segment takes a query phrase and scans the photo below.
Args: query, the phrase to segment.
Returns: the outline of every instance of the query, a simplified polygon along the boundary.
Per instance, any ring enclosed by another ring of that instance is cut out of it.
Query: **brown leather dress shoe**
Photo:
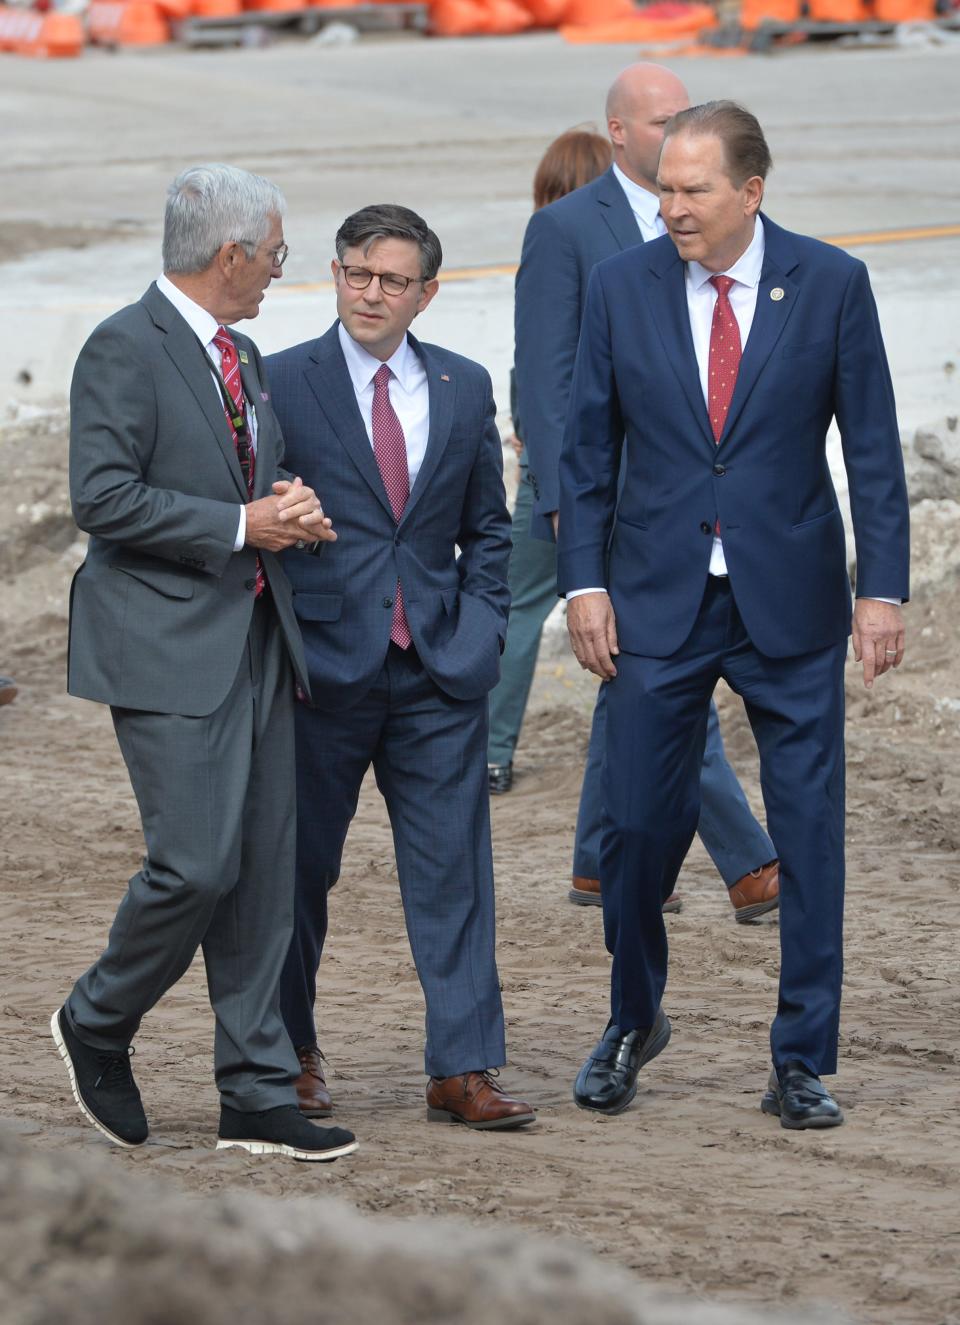
[[[461,1123],[475,1130],[505,1129],[516,1128],[532,1123],[536,1120],[535,1110],[527,1103],[510,1098],[503,1091],[490,1071],[468,1073],[443,1079],[430,1077],[426,1090],[427,1116],[429,1120]]]
[[[332,1099],[325,1082],[323,1067],[324,1058],[317,1044],[299,1047],[296,1052],[302,1072],[296,1079],[294,1084],[300,1113],[307,1117],[329,1117],[332,1112]]]
[[[761,867],[750,872],[739,880],[729,891],[730,899],[735,909],[735,921],[740,924],[749,923],[763,914],[779,907],[779,861],[774,859]]]
[[[572,876],[572,886],[568,894],[569,900],[578,905],[602,905],[600,881],[596,879],[579,876]],[[679,912],[682,908],[682,899],[675,891],[664,901],[662,909],[664,913],[672,913]]]

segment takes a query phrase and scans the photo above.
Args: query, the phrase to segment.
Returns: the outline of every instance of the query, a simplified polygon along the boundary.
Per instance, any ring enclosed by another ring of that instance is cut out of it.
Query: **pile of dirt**
[[[552,1242],[517,1232],[480,1232],[457,1220],[368,1218],[336,1199],[284,1200],[233,1194],[191,1200],[166,1185],[134,1179],[113,1171],[106,1156],[56,1155],[31,1150],[10,1133],[0,1130],[0,1275],[4,1325],[38,1325],[66,1321],[73,1325],[172,1325],[303,1325],[304,1319],[319,1325],[446,1325],[453,1320],[465,1325],[584,1325],[759,1325],[762,1320],[798,1325],[809,1318],[796,1315],[762,1316],[669,1298],[602,1264],[573,1245]]]

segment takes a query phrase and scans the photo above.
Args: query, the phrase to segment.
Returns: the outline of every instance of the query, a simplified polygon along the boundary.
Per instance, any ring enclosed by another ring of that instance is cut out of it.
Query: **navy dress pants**
[[[505,1034],[495,951],[494,889],[486,767],[487,701],[455,701],[433,684],[413,649],[403,651],[391,644],[382,671],[370,691],[351,707],[335,712],[296,705],[297,853],[294,933],[281,983],[281,1009],[293,1044],[298,1048],[315,1041],[314,1005],[317,973],[327,931],[327,894],[339,878],[344,844],[367,769],[372,765],[390,817],[407,932],[426,1004],[425,1071],[440,1078],[500,1066],[505,1062]],[[358,1015],[362,1015],[366,992],[358,991]]]
[[[769,659],[757,651],[747,637],[728,578],[709,577],[703,602],[690,637],[668,659],[621,653],[616,661],[618,675],[608,683],[604,791],[605,819],[600,859],[606,944],[612,955],[611,1016],[622,1031],[652,1025],[667,982],[667,937],[660,905],[671,892],[697,826],[700,809],[700,777],[712,692],[720,676],[742,697],[760,752],[762,791],[769,825],[780,861],[780,921],[781,965],[778,1009],[770,1032],[774,1064],[797,1058],[816,1074],[835,1072],[842,976],[842,929],[844,878],[844,669],[846,640],[814,654]]]

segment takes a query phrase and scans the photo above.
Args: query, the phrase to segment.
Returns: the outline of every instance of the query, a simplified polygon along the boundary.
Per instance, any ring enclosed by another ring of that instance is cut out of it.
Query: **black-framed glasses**
[[[425,278],[415,278],[389,272],[377,273],[363,267],[355,266],[341,266],[345,281],[352,289],[361,290],[367,289],[375,275],[378,279],[381,291],[386,295],[397,296],[402,295],[413,282],[423,283]]]
[[[286,260],[289,253],[289,247],[286,243],[282,243],[277,248],[267,250],[272,260],[272,264],[282,268]],[[235,242],[245,245],[250,245],[256,248],[260,248],[260,245],[251,240],[240,240]]]

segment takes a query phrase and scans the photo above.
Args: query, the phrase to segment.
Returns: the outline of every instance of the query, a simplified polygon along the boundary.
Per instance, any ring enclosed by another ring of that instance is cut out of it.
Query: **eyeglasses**
[[[285,243],[283,243],[276,248],[267,250],[272,260],[272,264],[282,268],[289,253],[289,246]],[[250,245],[259,249],[260,245],[251,240],[239,240],[234,241],[242,245]]]
[[[406,292],[410,284],[416,282],[423,283],[425,278],[414,278],[392,273],[376,273],[362,267],[352,266],[340,266],[345,280],[352,289],[365,290],[370,284],[375,275],[378,278],[381,292],[391,296],[399,296]]]

